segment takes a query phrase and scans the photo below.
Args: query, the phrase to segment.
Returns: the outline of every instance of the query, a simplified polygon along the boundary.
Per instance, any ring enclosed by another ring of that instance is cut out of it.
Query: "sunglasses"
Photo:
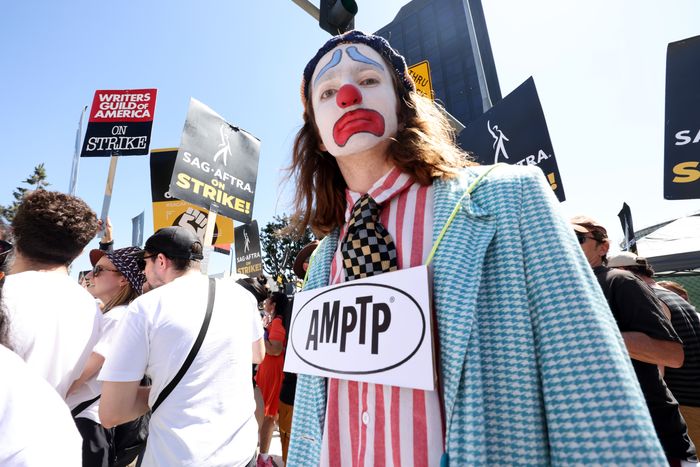
[[[93,277],[97,277],[103,272],[120,272],[116,269],[109,269],[102,267],[104,266],[97,265],[93,267],[92,272]]]
[[[137,265],[138,267],[141,271],[145,270],[146,262],[147,259],[153,258],[157,256],[157,254],[154,254],[149,256],[145,256],[142,258],[137,259]]]
[[[0,266],[2,266],[9,255],[13,248],[12,244],[6,241],[2,240],[0,240]]]
[[[576,233],[576,236],[578,240],[579,244],[584,244],[586,240],[587,239],[591,239],[597,242],[600,242],[596,237],[592,236],[588,236],[584,234],[580,233]]]

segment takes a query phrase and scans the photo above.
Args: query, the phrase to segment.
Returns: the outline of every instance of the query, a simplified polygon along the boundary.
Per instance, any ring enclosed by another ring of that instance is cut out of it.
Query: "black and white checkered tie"
[[[346,236],[341,248],[346,276],[346,281],[367,277],[379,273],[397,270],[397,254],[395,245],[391,236],[384,226],[379,221],[379,207],[374,199],[366,193],[354,205]]]

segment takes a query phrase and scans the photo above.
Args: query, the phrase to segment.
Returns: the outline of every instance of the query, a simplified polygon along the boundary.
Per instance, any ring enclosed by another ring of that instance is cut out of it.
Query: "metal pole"
[[[481,91],[483,112],[485,112],[493,106],[488,89],[486,78],[475,28],[470,5],[470,0],[463,0],[466,15],[468,31],[478,79],[480,91]]]
[[[291,0],[296,4],[315,19],[318,21],[320,20],[320,11],[317,7],[307,0]]]
[[[80,118],[78,127],[76,133],[75,145],[74,154],[71,171],[70,181],[69,186],[69,195],[75,196],[77,185],[77,181],[79,165],[80,155],[80,145],[82,133],[82,124],[84,115],[88,107],[84,105]]]
[[[234,239],[229,246],[230,256],[230,262],[229,275],[230,277],[233,273],[233,269],[236,251],[235,253],[235,222],[232,221],[232,225],[234,234]]]

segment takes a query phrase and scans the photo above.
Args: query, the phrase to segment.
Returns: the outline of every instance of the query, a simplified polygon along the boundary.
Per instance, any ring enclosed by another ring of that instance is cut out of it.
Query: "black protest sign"
[[[667,54],[666,97],[664,180],[664,199],[689,199],[700,198],[700,35],[688,39],[668,44]]]
[[[157,89],[139,89],[135,90],[96,90],[80,157],[107,157],[115,155],[122,156],[148,154],[157,93]]]
[[[624,251],[630,251],[637,254],[636,240],[632,221],[631,208],[625,203],[623,203],[623,207],[618,214],[625,238],[623,248]]]
[[[171,180],[177,154],[177,149],[156,149],[151,152],[150,160],[153,219],[154,230],[171,226],[181,226],[189,228],[203,241],[208,221],[208,211],[185,201],[174,198],[169,191],[169,184]],[[231,219],[221,216],[217,216],[213,236],[213,245],[226,245],[233,242],[233,223]]]
[[[543,111],[539,99],[533,78],[531,77],[488,111],[467,126],[460,136],[460,140],[465,142],[464,149],[474,153],[476,160],[482,164],[505,163],[519,165],[534,165],[540,167],[546,176],[559,201],[565,201],[565,194]]]
[[[234,229],[234,238],[236,265],[236,271],[240,274],[245,274],[251,277],[257,276],[263,273],[262,264],[258,225],[256,219],[249,224],[242,225]]]
[[[208,107],[195,99],[191,99],[187,117],[170,186],[170,193],[176,197],[207,209],[215,205],[218,214],[245,223],[251,222],[252,216],[260,147],[259,140],[244,130],[230,124]]]

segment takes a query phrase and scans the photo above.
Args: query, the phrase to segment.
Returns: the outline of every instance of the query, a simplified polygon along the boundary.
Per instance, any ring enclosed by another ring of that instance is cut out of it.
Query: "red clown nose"
[[[359,90],[355,86],[348,84],[341,86],[336,96],[336,101],[337,105],[341,108],[345,108],[354,105],[362,103],[362,96]]]

